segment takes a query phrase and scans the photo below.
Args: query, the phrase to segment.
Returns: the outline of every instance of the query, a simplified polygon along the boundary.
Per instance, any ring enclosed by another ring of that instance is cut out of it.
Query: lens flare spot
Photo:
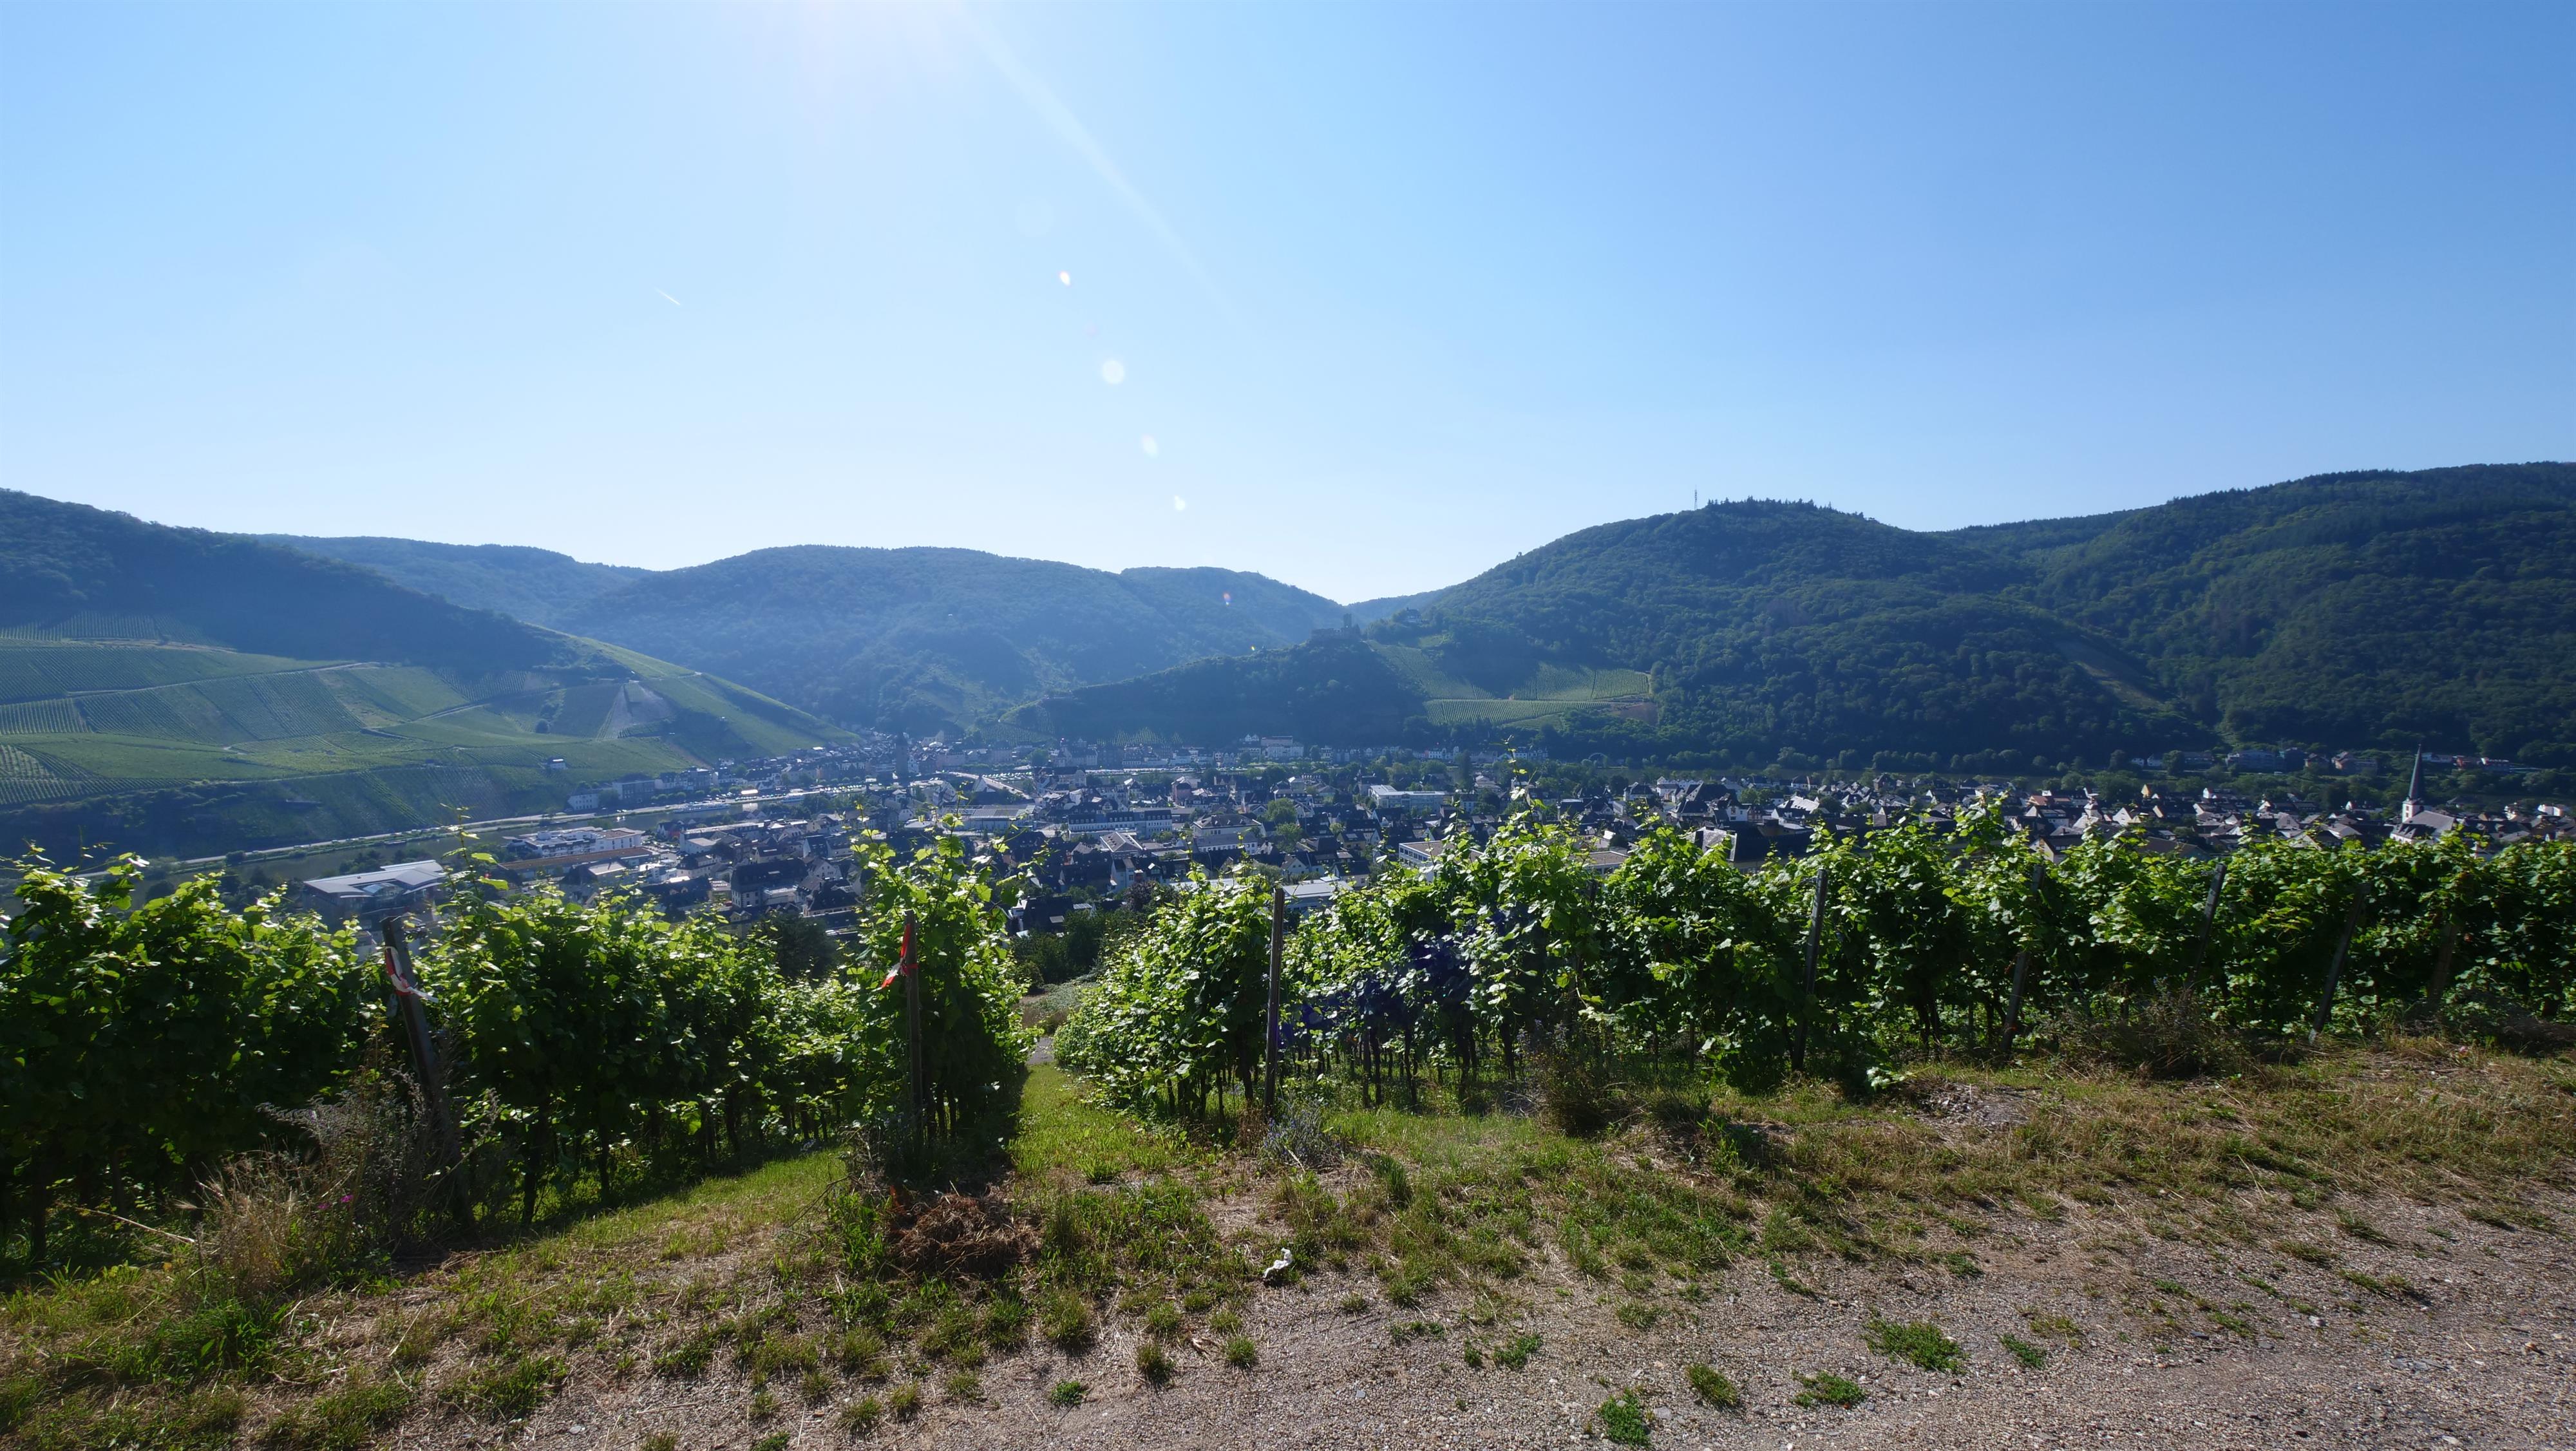
[[[1153,435],[1147,434],[1141,438],[1141,451],[1148,457],[1159,457],[1159,443]]]
[[[1124,382],[1126,370],[1122,362],[1114,358],[1105,360],[1100,364],[1100,375],[1104,383],[1114,387]]]
[[[1232,599],[1230,590],[1222,593],[1222,601],[1225,607],[1231,607]]]
[[[1060,270],[1057,277],[1061,285],[1068,287],[1071,285],[1071,279],[1069,271],[1062,271]]]
[[[1175,512],[1185,511],[1188,507],[1186,499],[1175,494],[1172,498],[1172,506]]]

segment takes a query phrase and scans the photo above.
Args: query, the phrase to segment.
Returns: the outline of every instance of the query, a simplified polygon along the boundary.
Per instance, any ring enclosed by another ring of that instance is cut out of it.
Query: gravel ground
[[[982,1404],[929,1403],[914,1421],[890,1421],[854,1444],[837,1411],[867,1388],[844,1385],[834,1403],[806,1407],[783,1385],[775,1418],[749,1421],[750,1388],[727,1372],[694,1383],[576,1378],[528,1424],[497,1428],[459,1420],[416,1422],[395,1439],[404,1446],[526,1445],[626,1448],[666,1431],[683,1447],[850,1446],[1015,1448],[1316,1447],[1535,1447],[1599,1441],[1594,1411],[1614,1387],[1636,1386],[1654,1418],[1655,1447],[2368,1447],[2576,1447],[2576,1247],[2559,1234],[2501,1229],[2448,1210],[2391,1202],[2280,1220],[2264,1236],[2289,1252],[2157,1238],[2152,1210],[2092,1209],[1959,1243],[1980,1271],[1964,1279],[1937,1264],[1890,1269],[1809,1261],[1794,1268],[1807,1296],[1783,1288],[1760,1261],[1739,1262],[1696,1303],[1659,1295],[1662,1318],[1641,1332],[1613,1318],[1617,1296],[1549,1261],[1510,1287],[1514,1305],[1496,1326],[1468,1326],[1463,1302],[1385,1307],[1374,1283],[1328,1275],[1255,1295],[1244,1316],[1261,1358],[1251,1371],[1226,1366],[1210,1333],[1176,1347],[1179,1372],[1167,1389],[1149,1389],[1134,1370],[1135,1331],[1122,1325],[1080,1358],[1035,1349],[985,1366]],[[1863,1329],[1871,1319],[1936,1321],[1967,1350],[1965,1373],[1925,1373],[1870,1350]],[[1851,1410],[1793,1405],[1799,1373],[1865,1377],[1866,1402]],[[1543,1342],[1524,1370],[1467,1366],[1462,1351],[1527,1331]],[[1741,1385],[1743,1409],[1706,1408],[1682,1380],[1691,1362],[1711,1363]],[[1089,1383],[1087,1402],[1068,1411],[1048,1404],[1047,1388],[1066,1377]],[[1998,1338],[2009,1333],[2049,1351],[2044,1366],[2025,1370]],[[1443,1333],[1398,1343],[1395,1326],[1438,1321]],[[1361,1314],[1339,1308],[1355,1288],[1373,1301]],[[2536,1204],[2565,1222],[2575,1205]]]

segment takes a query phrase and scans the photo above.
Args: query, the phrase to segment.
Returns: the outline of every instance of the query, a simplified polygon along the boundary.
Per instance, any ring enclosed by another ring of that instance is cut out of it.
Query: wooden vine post
[[[1284,886],[1274,885],[1271,903],[1270,944],[1265,1014],[1264,1085],[1264,1116],[1274,1114],[1278,1071],[1280,990],[1284,952],[1285,896]]]
[[[384,948],[383,966],[399,1017],[404,1024],[414,1070],[436,1139],[442,1168],[453,1166],[459,1157],[457,1129],[445,1089],[445,1083],[423,1006],[424,998],[417,981],[403,919],[392,916],[381,925]]]
[[[1828,888],[1828,869],[1820,863],[1814,878],[1814,892],[1809,931],[1805,947],[1803,986],[1799,1024],[1793,1047],[1792,1071],[1804,1072],[1811,1023],[1815,1005],[1815,984]]]
[[[2003,1030],[2003,1046],[2008,1053],[2016,1039],[2020,1023],[2031,950],[2026,942],[2015,954],[2009,1002]],[[2035,898],[2045,879],[2045,869],[2034,864],[2029,875]]]
[[[2214,934],[2215,917],[2226,873],[2226,862],[2222,859],[2214,864],[2209,889],[2205,900],[2199,941],[2192,967],[2186,978],[2186,992],[2196,993]]]
[[[922,1001],[916,939],[916,918],[914,912],[906,911],[897,971],[902,975],[906,1001],[909,1095],[916,1132],[921,1142],[926,1144],[929,1134],[927,1090],[922,1041]]]
[[[2314,1046],[2330,1020],[2341,971],[2364,911],[2366,887],[2357,886],[2353,901],[2332,957],[2308,1038],[2309,1045]]]

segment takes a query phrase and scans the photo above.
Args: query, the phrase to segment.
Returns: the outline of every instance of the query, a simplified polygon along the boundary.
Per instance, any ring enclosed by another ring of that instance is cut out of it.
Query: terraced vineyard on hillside
[[[829,725],[738,686],[626,651],[594,647],[572,668],[478,673],[404,665],[299,660],[182,644],[41,639],[21,634],[0,642],[0,807],[38,805],[58,814],[86,799],[180,792],[193,798],[174,812],[182,820],[215,812],[241,825],[244,843],[390,829],[451,817],[455,810],[533,810],[558,805],[569,784],[791,752],[839,735]],[[137,812],[120,808],[83,828],[149,850],[181,828],[139,825]],[[44,837],[39,821],[0,821],[7,835]]]
[[[1492,690],[1445,669],[1430,653],[1418,647],[1372,642],[1379,654],[1423,695],[1424,714],[1437,727],[1484,721],[1499,725],[1560,724],[1577,709],[1605,706],[1636,718],[1651,719],[1653,681],[1648,672],[1616,668],[1589,668],[1545,662],[1522,678]]]

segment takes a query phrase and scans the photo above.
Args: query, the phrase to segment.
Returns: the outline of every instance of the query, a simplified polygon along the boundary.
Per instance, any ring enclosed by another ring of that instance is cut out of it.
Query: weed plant
[[[1621,1391],[1603,1402],[1595,1413],[1605,1439],[1615,1445],[1641,1447],[1651,1445],[1651,1422],[1641,1399],[1635,1389]]]
[[[1930,1321],[1896,1323],[1874,1318],[1865,1327],[1865,1339],[1870,1346],[1888,1357],[1906,1362],[1926,1371],[1957,1373],[1968,1368],[1964,1348]]]
[[[1740,1389],[1732,1379],[1708,1365],[1695,1363],[1685,1367],[1685,1375],[1694,1392],[1705,1404],[1717,1409],[1732,1409],[1740,1407],[1742,1400]]]
[[[1866,1392],[1858,1383],[1833,1373],[1798,1374],[1797,1379],[1802,1388],[1793,1398],[1793,1403],[1801,1407],[1830,1406],[1849,1408],[1859,1406],[1866,1398]]]

